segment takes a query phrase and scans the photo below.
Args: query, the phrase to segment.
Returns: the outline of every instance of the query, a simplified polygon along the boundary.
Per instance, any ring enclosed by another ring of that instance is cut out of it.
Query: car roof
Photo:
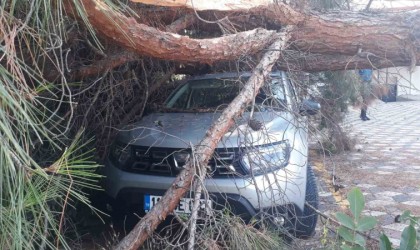
[[[222,73],[208,74],[196,76],[187,79],[190,80],[204,80],[209,79],[228,78],[248,77],[252,76],[252,72],[225,72],[227,73]],[[270,76],[275,77],[281,77],[281,76],[283,72],[281,71],[277,71],[270,73]]]

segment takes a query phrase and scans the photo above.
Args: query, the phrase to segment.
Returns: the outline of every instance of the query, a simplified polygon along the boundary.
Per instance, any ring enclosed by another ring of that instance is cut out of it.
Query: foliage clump
[[[54,1],[2,1],[0,11],[0,50],[3,54],[0,58],[0,226],[0,249],[36,249],[71,248],[64,234],[67,227],[67,210],[78,201],[90,205],[83,188],[97,188],[96,183],[99,177],[95,172],[97,165],[93,158],[92,148],[89,140],[84,140],[81,128],[71,128],[68,118],[73,115],[71,107],[71,92],[64,76],[66,54],[63,50],[64,30],[68,22],[63,16],[63,9]],[[62,73],[55,76],[57,80],[54,84],[45,78],[45,69]]]
[[[309,78],[309,94],[313,96],[321,105],[321,114],[318,127],[321,135],[320,142],[323,150],[330,154],[339,153],[345,151],[349,151],[353,149],[355,144],[355,139],[351,138],[346,130],[343,128],[342,123],[350,105],[357,105],[358,101],[360,98],[360,81],[357,74],[353,71],[340,71],[328,72],[328,71],[315,74],[311,74]]]

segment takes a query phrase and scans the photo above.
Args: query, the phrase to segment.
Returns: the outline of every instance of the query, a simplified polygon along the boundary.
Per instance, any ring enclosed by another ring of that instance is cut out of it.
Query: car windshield
[[[216,110],[227,105],[237,96],[247,79],[248,78],[234,79],[230,78],[226,79],[220,78],[222,79],[210,79],[190,80],[183,85],[174,92],[166,103],[166,108],[177,110],[202,110],[206,109],[211,110]],[[260,91],[256,98],[255,103],[258,106],[283,107],[286,102],[284,87],[281,80],[272,78],[268,81]]]

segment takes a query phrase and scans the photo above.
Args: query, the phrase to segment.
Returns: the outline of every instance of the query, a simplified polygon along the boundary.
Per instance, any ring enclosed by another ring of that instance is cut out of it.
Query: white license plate
[[[177,207],[175,208],[174,212],[178,214],[191,214],[194,201],[194,199],[190,198],[182,198],[179,203]],[[144,208],[145,212],[147,212],[151,210],[157,203],[162,197],[162,196],[149,195],[145,195],[144,198]],[[206,213],[204,214],[209,214],[212,207],[212,200],[200,199],[199,211]]]

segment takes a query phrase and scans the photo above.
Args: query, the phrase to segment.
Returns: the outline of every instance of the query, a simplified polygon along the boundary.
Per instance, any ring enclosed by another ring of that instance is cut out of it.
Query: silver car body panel
[[[254,112],[253,118],[263,122],[263,129],[255,131],[248,126],[247,122],[250,118],[250,112],[245,112],[242,117],[236,120],[236,127],[225,134],[217,148],[235,148],[253,145],[264,145],[286,140],[290,143],[291,151],[288,165],[281,169],[258,176],[218,178],[209,178],[205,180],[205,185],[208,192],[238,194],[246,198],[256,210],[280,205],[293,204],[303,210],[305,199],[307,160],[308,154],[306,118],[294,113],[295,108],[292,93],[286,93],[288,97],[288,107],[286,111],[266,110],[262,112]],[[140,121],[121,130],[117,138],[119,143],[139,146],[169,148],[185,148],[198,144],[205,135],[210,125],[220,116],[220,112],[212,113],[154,113],[144,117]],[[175,177],[147,175],[122,171],[107,160],[105,169],[105,190],[111,197],[116,198],[121,190],[128,188],[156,189],[164,191],[170,187]]]

